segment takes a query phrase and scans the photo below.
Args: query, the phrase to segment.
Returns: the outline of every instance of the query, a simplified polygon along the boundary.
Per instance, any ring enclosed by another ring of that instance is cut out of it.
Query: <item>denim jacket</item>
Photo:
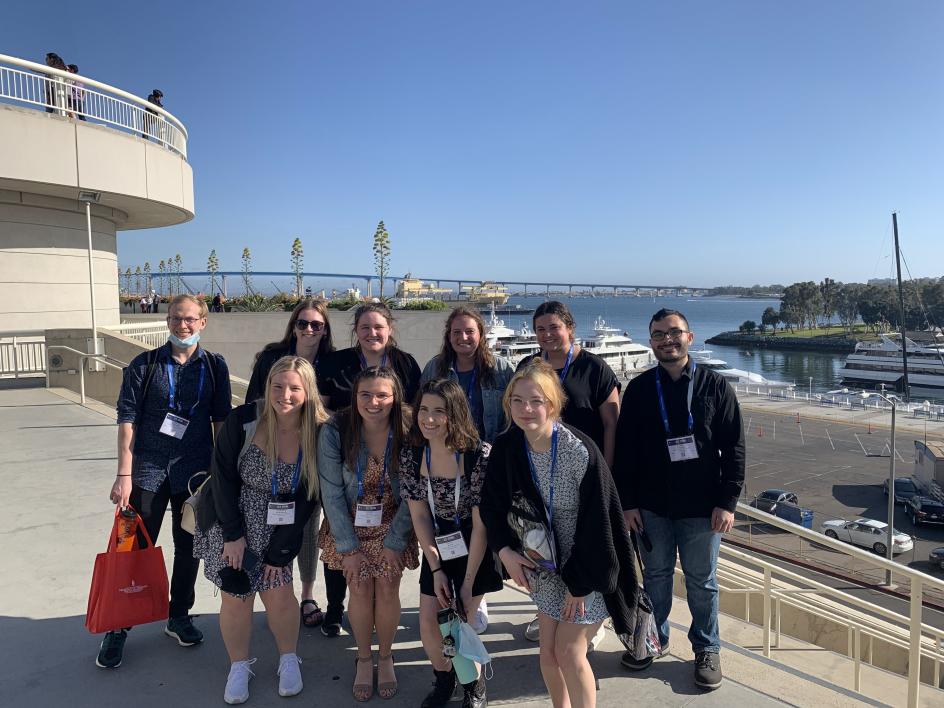
[[[515,372],[515,368],[508,360],[495,355],[496,363],[492,381],[481,386],[481,391],[483,407],[484,441],[490,443],[505,429],[506,423],[504,412],[502,406],[502,399],[506,388]],[[437,377],[439,365],[440,355],[436,355],[425,366],[420,381],[421,385]],[[447,375],[453,380],[459,380],[455,370],[450,368]]]
[[[356,474],[348,461],[343,461],[343,436],[335,416],[321,426],[318,443],[318,464],[323,508],[339,553],[348,553],[360,547],[350,511],[356,502],[358,485]],[[391,489],[386,493],[391,495],[398,507],[384,541],[385,547],[398,552],[404,551],[413,534],[412,519],[407,504],[401,502],[399,480],[397,475],[390,475],[389,480]],[[362,469],[367,467],[368,451],[363,439],[360,444],[359,459]]]

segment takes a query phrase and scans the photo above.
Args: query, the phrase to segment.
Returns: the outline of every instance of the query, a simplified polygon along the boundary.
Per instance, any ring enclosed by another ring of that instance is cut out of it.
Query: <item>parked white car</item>
[[[821,530],[826,536],[870,549],[879,555],[885,555],[887,551],[888,527],[887,523],[871,519],[860,518],[853,521],[838,519],[824,521],[821,525]],[[913,539],[906,534],[894,529],[892,552],[896,554],[912,550],[913,546]]]

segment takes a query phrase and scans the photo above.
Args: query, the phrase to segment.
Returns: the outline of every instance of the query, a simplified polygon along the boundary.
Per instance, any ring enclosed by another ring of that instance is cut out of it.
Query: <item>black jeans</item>
[[[339,616],[343,613],[345,596],[347,591],[347,584],[344,576],[343,571],[330,569],[327,564],[323,564],[323,574],[326,590],[327,608],[327,612],[336,612]]]
[[[193,557],[193,536],[181,528],[182,505],[190,495],[187,491],[177,494],[171,494],[169,480],[165,479],[157,492],[151,492],[134,485],[130,495],[130,504],[139,514],[152,540],[156,545],[161,526],[169,501],[171,506],[174,555],[170,594],[169,618],[186,617],[195,602],[194,588],[199,568],[199,559]],[[141,546],[146,542],[139,531],[137,540]]]

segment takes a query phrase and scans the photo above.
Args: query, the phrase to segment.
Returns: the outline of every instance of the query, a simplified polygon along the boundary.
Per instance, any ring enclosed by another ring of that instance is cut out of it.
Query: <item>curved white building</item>
[[[173,115],[130,94],[97,81],[0,54],[0,293],[0,331],[91,327],[91,296],[89,284],[88,229],[86,202],[90,202],[96,321],[100,325],[119,323],[117,248],[116,233],[121,230],[168,226],[188,221],[194,217],[193,174],[186,157],[187,130]]]

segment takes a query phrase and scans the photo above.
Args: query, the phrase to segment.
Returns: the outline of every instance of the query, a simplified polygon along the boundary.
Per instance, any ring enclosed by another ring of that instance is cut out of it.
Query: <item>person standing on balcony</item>
[[[144,116],[144,132],[141,137],[147,139],[149,138],[161,140],[158,134],[159,122],[157,111],[146,108]],[[147,96],[147,101],[156,106],[163,108],[162,100],[163,94],[160,90],[155,89]]]
[[[628,527],[641,535],[645,586],[651,598],[663,654],[668,651],[669,625],[676,557],[680,558],[692,620],[688,636],[695,654],[695,684],[705,690],[717,689],[723,681],[719,653],[717,561],[722,534],[732,529],[735,509],[745,477],[745,442],[742,418],[735,394],[723,377],[691,359],[687,353],[694,336],[683,313],[663,308],[654,314],[649,325],[651,346],[659,364],[629,382],[618,423],[614,475]],[[654,659],[635,660],[628,651],[620,663],[634,671],[646,669]]]
[[[48,113],[52,113],[59,109],[65,108],[65,93],[63,85],[63,79],[57,76],[52,75],[48,75],[48,80],[43,82],[44,86],[44,93],[46,106],[45,111]],[[45,62],[47,66],[64,71],[68,70],[64,60],[57,54],[53,52],[46,53]]]
[[[77,80],[69,80],[70,86],[69,104],[71,113],[70,117],[77,117],[79,120],[86,121],[84,113],[84,101],[85,95],[83,83]],[[77,65],[73,64],[68,64],[68,71],[74,74],[78,74],[79,70]]]
[[[201,643],[204,635],[193,624],[189,612],[195,600],[194,588],[200,561],[193,557],[193,537],[181,527],[182,508],[189,495],[188,484],[196,475],[195,484],[209,470],[214,444],[214,431],[218,432],[231,407],[231,391],[228,367],[222,356],[208,352],[199,346],[200,334],[207,324],[206,303],[190,295],[179,295],[170,302],[167,319],[170,340],[162,347],[137,355],[125,370],[117,405],[118,441],[118,468],[109,499],[123,508],[131,505],[155,543],[169,502],[171,507],[174,556],[170,593],[169,617],[164,632],[186,648]],[[95,663],[102,668],[120,667],[128,629],[106,633]]]

